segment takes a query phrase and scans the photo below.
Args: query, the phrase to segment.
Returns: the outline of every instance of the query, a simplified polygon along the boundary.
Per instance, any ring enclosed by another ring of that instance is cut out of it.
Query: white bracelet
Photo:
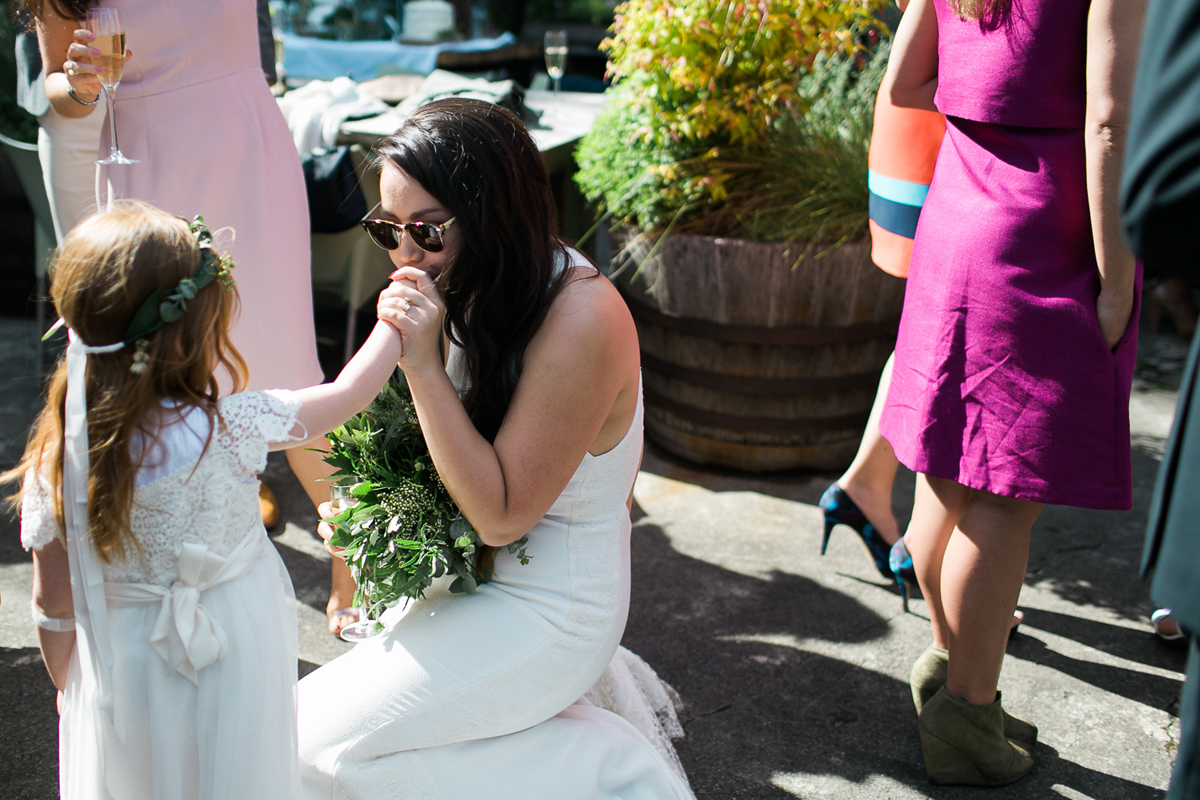
[[[44,630],[61,633],[72,632],[75,628],[75,617],[61,618],[56,618],[50,617],[41,612],[35,601],[31,601],[31,611],[34,622],[36,626]]]

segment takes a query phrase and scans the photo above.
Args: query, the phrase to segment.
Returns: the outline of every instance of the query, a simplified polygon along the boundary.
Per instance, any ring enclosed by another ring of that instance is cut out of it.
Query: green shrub
[[[866,147],[882,63],[857,41],[859,33],[877,22],[874,12],[883,0],[761,0],[756,4],[719,0],[635,0],[618,7],[614,35],[606,44],[616,82],[607,108],[578,149],[578,181],[585,194],[613,216],[646,231],[676,230],[770,241],[834,241],[859,235],[866,227]]]

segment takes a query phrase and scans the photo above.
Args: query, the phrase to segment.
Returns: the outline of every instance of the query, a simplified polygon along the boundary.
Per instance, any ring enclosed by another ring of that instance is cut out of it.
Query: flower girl
[[[298,391],[237,392],[219,398],[219,375],[232,376],[235,387],[244,385],[245,368],[227,333],[238,303],[228,260],[216,251],[200,217],[189,223],[145,204],[125,203],[83,222],[67,237],[54,266],[51,295],[70,333],[66,356],[57,367],[22,463],[3,478],[24,481],[20,494],[22,543],[34,553],[33,613],[46,666],[61,694],[60,777],[63,798],[294,798],[299,790],[296,730],[297,630],[291,582],[259,519],[258,480],[269,450],[295,446],[325,433],[365,406],[385,382],[401,354],[397,330],[382,322],[335,382]]]

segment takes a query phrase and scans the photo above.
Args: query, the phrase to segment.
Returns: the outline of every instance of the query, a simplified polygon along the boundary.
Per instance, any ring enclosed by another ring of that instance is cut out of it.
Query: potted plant
[[[607,109],[578,149],[578,181],[585,194],[623,225],[614,275],[637,321],[643,356],[647,434],[664,448],[691,460],[757,471],[797,467],[832,469],[848,464],[862,434],[882,367],[891,351],[902,305],[903,283],[872,267],[867,243],[867,154],[874,98],[887,56],[865,44],[878,36],[880,0],[631,0],[617,7],[612,37],[604,42],[615,82]]]

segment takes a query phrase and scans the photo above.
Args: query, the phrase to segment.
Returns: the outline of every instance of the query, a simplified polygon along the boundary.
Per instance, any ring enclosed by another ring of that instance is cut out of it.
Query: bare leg
[[[877,529],[888,544],[894,544],[900,536],[898,526],[891,504],[892,487],[899,464],[891,446],[880,434],[879,423],[890,385],[894,358],[894,353],[886,363],[862,440],[853,462],[837,482]]]
[[[917,474],[913,514],[905,538],[905,543],[913,559],[915,572],[930,615],[934,646],[948,650],[950,634],[942,599],[942,575],[944,552],[967,501],[969,490],[956,482]]]
[[[1043,508],[1042,504],[1012,499],[972,489],[953,533],[944,549],[940,579],[940,605],[949,633],[949,661],[946,691],[975,705],[993,703],[1013,613],[1023,581],[1028,557],[1031,527]]]
[[[334,469],[323,461],[320,454],[302,447],[289,449],[286,453],[289,465],[315,506],[328,501],[329,497],[328,483],[322,480],[333,474]],[[356,586],[344,561],[335,557],[331,562],[331,590],[327,608],[327,615],[337,610],[352,607]],[[355,620],[355,616],[339,615],[337,619],[330,617],[330,629],[336,633],[346,624]]]

